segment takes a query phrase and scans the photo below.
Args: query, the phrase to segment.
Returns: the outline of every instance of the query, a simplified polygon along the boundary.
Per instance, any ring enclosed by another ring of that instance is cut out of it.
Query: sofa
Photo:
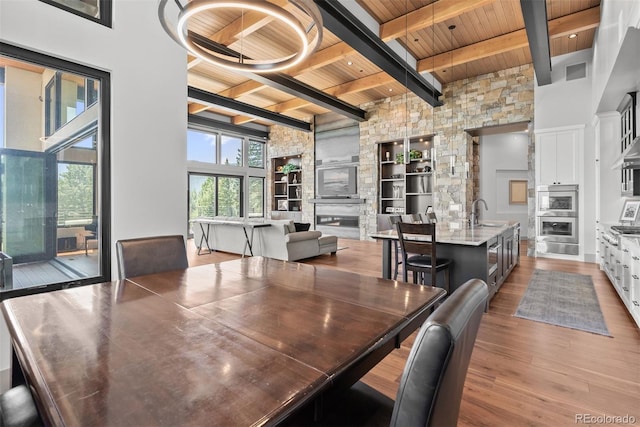
[[[324,235],[319,231],[296,231],[295,225],[292,220],[254,219],[245,222],[257,224],[270,224],[266,227],[254,228],[253,245],[253,255],[288,261],[294,261],[324,254],[335,254],[337,250],[337,236]],[[217,217],[211,218],[196,219],[192,221],[192,229],[196,246],[201,250],[211,249],[219,251],[242,254],[246,242],[244,228],[240,225],[246,221],[242,218]],[[208,229],[208,245],[204,238]],[[246,232],[250,237],[251,229],[247,227]],[[249,254],[248,248],[245,254]]]

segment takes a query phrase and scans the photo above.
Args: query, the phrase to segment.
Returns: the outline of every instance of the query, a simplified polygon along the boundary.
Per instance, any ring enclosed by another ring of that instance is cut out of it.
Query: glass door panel
[[[13,264],[44,260],[53,258],[55,254],[51,238],[54,232],[53,226],[55,212],[51,209],[54,204],[51,188],[55,185],[50,176],[50,166],[54,160],[53,156],[40,153],[3,149],[0,156],[2,168],[0,191],[2,207],[1,211],[2,221],[2,232],[0,238],[3,252],[13,258]]]

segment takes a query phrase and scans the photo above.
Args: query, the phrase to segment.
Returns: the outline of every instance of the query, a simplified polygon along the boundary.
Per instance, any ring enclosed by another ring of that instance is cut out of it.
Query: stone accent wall
[[[367,200],[361,211],[360,239],[367,239],[368,234],[376,230],[376,215],[378,211],[378,152],[376,143],[411,136],[436,134],[436,162],[434,188],[434,207],[437,217],[441,220],[462,219],[468,217],[467,208],[471,206],[474,194],[473,179],[474,166],[472,137],[464,130],[534,120],[534,79],[533,66],[530,64],[457,81],[443,87],[442,106],[434,108],[413,94],[404,94],[360,105],[368,114],[368,120],[360,123],[360,163],[358,184],[360,197]],[[313,134],[295,131],[279,126],[272,126],[269,157],[299,153],[303,153],[305,199],[313,195],[314,161]],[[302,207],[305,220],[313,222],[313,206],[305,202]],[[533,185],[533,148],[530,140],[530,185]],[[455,176],[450,174],[450,155],[456,155]],[[469,162],[470,178],[465,175],[465,162]],[[530,191],[530,209],[533,204]],[[452,204],[460,210],[451,210]]]
[[[277,210],[272,206],[274,183],[274,173],[271,159],[275,157],[281,157],[291,155],[302,154],[302,222],[308,222],[314,225],[314,205],[308,201],[313,198],[315,193],[314,189],[315,185],[315,163],[314,136],[313,132],[305,132],[278,125],[275,125],[270,127],[270,138],[267,144],[267,155],[268,161],[266,186],[267,184],[267,216],[271,217],[272,210]]]

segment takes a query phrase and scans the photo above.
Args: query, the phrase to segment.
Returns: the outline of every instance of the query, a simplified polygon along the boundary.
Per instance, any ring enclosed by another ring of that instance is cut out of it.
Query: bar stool
[[[403,263],[399,258],[399,254],[400,250],[399,245],[399,240],[393,241],[394,249],[394,269],[393,280],[397,280],[398,275],[399,271],[399,265]],[[393,228],[395,229],[397,223],[402,222],[402,217],[399,215],[392,215],[388,217]]]
[[[413,283],[419,283],[426,284],[426,277],[428,273],[431,277],[430,286],[437,286],[437,273],[444,270],[445,280],[444,289],[449,293],[450,283],[450,267],[452,263],[451,259],[437,258],[436,251],[436,224],[410,223],[400,222],[396,224],[400,246],[402,252],[403,272],[403,279],[406,283],[408,279],[408,271],[413,271]]]

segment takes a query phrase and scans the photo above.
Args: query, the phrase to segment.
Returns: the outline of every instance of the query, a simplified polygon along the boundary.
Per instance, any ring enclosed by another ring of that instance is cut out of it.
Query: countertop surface
[[[478,225],[471,227],[465,222],[445,222],[437,223],[436,234],[436,239],[438,243],[455,244],[473,246],[479,246],[491,239],[497,236],[508,229],[519,225],[519,221],[489,220],[482,220]],[[384,230],[369,234],[369,236],[376,239],[397,239],[397,234],[395,230]]]

